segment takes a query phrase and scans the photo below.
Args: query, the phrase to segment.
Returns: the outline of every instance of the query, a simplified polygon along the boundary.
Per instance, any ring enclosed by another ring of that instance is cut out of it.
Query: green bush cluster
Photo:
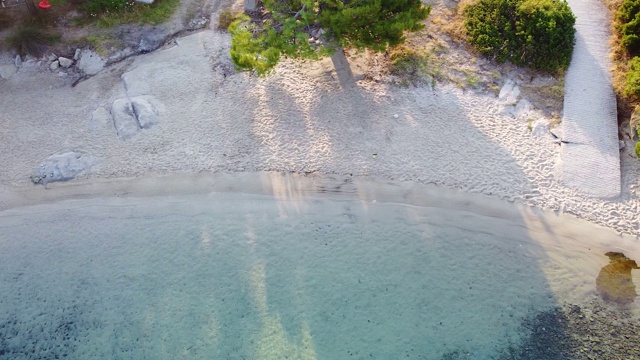
[[[517,65],[530,67],[534,69],[550,72],[567,68],[569,64],[573,50],[575,29],[574,30],[575,18],[565,0],[479,0],[465,8],[465,25],[469,40],[482,54],[493,57],[499,62],[509,61]]]
[[[624,0],[618,12],[617,16],[619,23],[618,25],[621,36],[621,44],[631,56],[639,55],[640,49],[640,0]]]
[[[626,78],[624,91],[624,95],[630,97],[634,96],[639,97],[640,95],[640,57],[634,57],[628,62],[629,70],[626,75]]]
[[[640,0],[624,0],[618,11],[617,16],[618,23],[616,27],[620,34],[621,45],[626,51],[629,56],[633,58],[628,63],[628,71],[626,75],[624,87],[624,96],[640,98],[640,57],[637,56],[640,55]]]

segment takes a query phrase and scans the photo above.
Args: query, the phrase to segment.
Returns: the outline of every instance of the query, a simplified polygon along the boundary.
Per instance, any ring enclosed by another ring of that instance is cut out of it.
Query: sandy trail
[[[610,15],[603,3],[597,0],[587,1],[568,1],[576,17],[576,42],[571,63],[565,78],[565,90],[562,155],[563,167],[563,181],[569,186],[579,189],[592,196],[614,198],[620,195],[620,170],[616,100],[609,70],[611,66],[609,59]]]
[[[202,172],[239,172],[272,171],[337,174],[428,183],[496,196],[502,199],[567,213],[634,235],[640,234],[637,212],[639,202],[635,194],[639,168],[636,160],[623,155],[623,195],[615,200],[590,199],[562,184],[556,172],[560,148],[550,136],[534,136],[528,128],[528,120],[502,115],[503,107],[492,93],[465,92],[452,86],[403,89],[372,81],[359,81],[355,87],[342,88],[330,60],[305,64],[285,62],[267,79],[257,79],[234,71],[228,55],[229,35],[212,31],[204,31],[181,39],[167,48],[118,64],[71,89],[65,79],[26,66],[10,79],[0,83],[0,116],[2,168],[0,175],[0,207],[5,208],[17,205],[25,193],[45,193],[42,187],[34,188],[29,178],[45,158],[62,149],[78,149],[97,158],[98,164],[79,175],[74,182],[171,174],[190,174]],[[99,108],[108,114],[115,99],[150,96],[160,104],[158,123],[126,139],[119,138],[109,117],[91,116]]]

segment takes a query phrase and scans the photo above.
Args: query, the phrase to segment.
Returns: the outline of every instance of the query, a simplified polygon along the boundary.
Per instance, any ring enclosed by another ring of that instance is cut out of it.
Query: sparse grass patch
[[[218,29],[223,30],[227,30],[232,22],[236,20],[237,20],[238,16],[240,13],[229,10],[225,10],[220,13],[218,20]]]
[[[437,71],[433,71],[430,66],[430,61],[429,57],[405,46],[399,46],[390,50],[389,54],[389,58],[391,65],[389,70],[391,74],[400,78],[400,85],[406,86],[411,85],[431,84],[434,85],[436,79]]]
[[[497,94],[498,94],[500,90],[500,86],[497,83],[493,82],[488,84],[487,83],[487,88]]]
[[[443,10],[433,14],[430,18],[430,22],[435,25],[446,34],[448,34],[451,40],[457,43],[465,43],[467,40],[466,30],[464,24],[464,8],[468,6],[472,1],[468,0],[461,0],[453,10]]]
[[[477,88],[480,81],[480,77],[478,75],[467,69],[463,69],[462,71],[465,75],[465,80],[467,85],[472,88]]]
[[[108,35],[90,35],[84,38],[85,45],[87,45],[100,55],[103,56],[107,55],[109,52],[109,48],[117,45],[117,39],[112,36]]]
[[[107,12],[97,15],[97,25],[101,27],[112,27],[116,25],[131,23],[148,24],[158,24],[170,19],[178,5],[180,4],[180,0],[157,0],[152,4],[146,4],[136,3],[130,0],[130,4],[121,10],[113,12]]]
[[[562,123],[562,119],[560,115],[558,114],[554,114],[552,117],[550,124],[551,128],[555,128],[559,127]]]
[[[60,36],[49,32],[41,28],[30,25],[24,25],[17,29],[5,39],[7,45],[17,50],[22,55],[27,55],[27,54],[38,57],[42,56],[48,47],[48,46],[60,40]]]
[[[565,76],[564,72],[558,72],[553,78],[547,80],[543,83],[535,85],[533,84],[523,84],[521,87],[521,94],[530,101],[538,108],[544,110],[549,115],[553,116],[562,110],[564,99],[564,86]]]

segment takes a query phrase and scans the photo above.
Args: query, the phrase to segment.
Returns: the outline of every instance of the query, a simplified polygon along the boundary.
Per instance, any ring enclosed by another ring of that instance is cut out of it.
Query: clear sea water
[[[225,193],[196,196],[114,199],[72,200],[0,212],[0,359],[357,359],[491,359],[522,341],[521,323],[533,314],[557,306],[564,296],[595,296],[595,275],[608,260],[600,252],[576,254],[576,247],[565,251],[561,243],[573,244],[570,236],[557,234],[529,222],[461,210],[317,196],[289,199],[270,196]]]

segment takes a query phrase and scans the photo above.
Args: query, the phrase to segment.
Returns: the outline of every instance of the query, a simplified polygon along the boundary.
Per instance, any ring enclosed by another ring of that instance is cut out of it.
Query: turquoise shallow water
[[[255,195],[217,194],[213,195],[138,199],[78,200],[1,212],[0,222],[0,359],[459,359],[494,359],[509,346],[517,346],[524,337],[519,327],[526,318],[557,305],[562,280],[549,279],[552,273],[571,278],[570,270],[562,270],[539,242],[533,240],[532,231],[521,222],[463,211],[356,200],[307,196],[303,201]]]

